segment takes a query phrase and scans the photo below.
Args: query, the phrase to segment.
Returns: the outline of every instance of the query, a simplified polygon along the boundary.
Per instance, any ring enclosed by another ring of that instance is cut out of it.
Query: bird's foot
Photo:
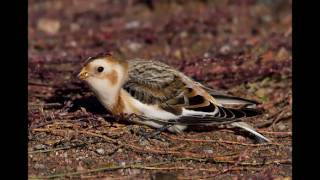
[[[136,114],[132,113],[130,114],[124,114],[122,115],[124,119],[125,119],[130,122],[137,123],[137,122],[141,121],[142,118],[140,118],[142,117]]]
[[[164,142],[168,141],[165,138],[161,137],[161,132],[165,131],[166,130],[173,125],[169,124],[168,124],[158,129],[153,132],[145,132],[147,131],[143,128],[140,128],[138,132],[137,133],[139,136],[140,134],[139,142],[141,142],[146,141],[144,140],[150,141],[150,139],[154,139]]]

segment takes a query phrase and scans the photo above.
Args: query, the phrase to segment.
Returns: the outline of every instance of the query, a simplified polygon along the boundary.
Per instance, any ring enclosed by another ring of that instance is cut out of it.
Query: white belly
[[[157,106],[155,105],[148,105],[143,103],[139,101],[134,98],[124,90],[121,90],[121,94],[123,98],[125,106],[124,111],[124,113],[130,114],[134,113],[140,115],[142,115],[148,118],[158,120],[164,121],[172,119],[176,119],[180,116],[177,116],[171,113],[161,109]],[[164,125],[155,121],[147,120],[143,120],[145,121],[138,121],[136,122],[142,124],[156,128],[160,128]],[[178,133],[179,133],[186,129],[188,127],[184,125],[175,125],[167,129],[171,132]]]
[[[125,106],[124,111],[124,112],[129,114],[134,113],[141,115],[142,115],[151,119],[169,120],[170,119],[176,119],[180,116],[177,116],[171,113],[161,109],[156,105],[148,105],[141,102],[132,97],[132,96],[125,91],[123,90],[121,90],[121,94],[123,98]]]

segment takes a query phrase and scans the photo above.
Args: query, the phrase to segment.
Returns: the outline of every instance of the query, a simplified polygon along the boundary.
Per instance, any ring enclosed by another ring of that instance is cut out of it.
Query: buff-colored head
[[[106,102],[108,103],[106,105],[113,103],[114,98],[118,95],[119,91],[125,80],[127,75],[127,68],[128,66],[126,61],[120,60],[110,55],[100,55],[95,57],[89,58],[78,75],[79,79],[84,80],[101,100],[101,97],[105,103]]]

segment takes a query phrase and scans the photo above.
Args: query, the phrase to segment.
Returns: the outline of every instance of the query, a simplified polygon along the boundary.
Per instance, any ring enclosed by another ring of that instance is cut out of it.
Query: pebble
[[[185,31],[184,31],[180,33],[180,37],[183,38],[184,38],[188,37],[188,33]]]
[[[122,153],[124,151],[122,149],[118,149],[117,152]]]
[[[79,163],[80,164],[76,167],[77,171],[82,171],[86,169]]]
[[[44,169],[46,167],[42,164],[36,163],[34,166],[35,169]]]
[[[280,131],[284,131],[286,129],[286,125],[285,125],[281,122],[277,124],[279,125],[277,126]]]
[[[225,45],[223,46],[219,49],[219,52],[224,55],[228,54],[229,52],[230,54],[231,48],[229,45]]]
[[[213,154],[213,150],[209,149],[204,149],[206,150],[202,150],[206,153],[209,154]]]
[[[158,172],[151,175],[151,180],[156,180],[167,179],[174,180],[178,179],[177,175],[173,173],[167,172]]]
[[[269,15],[264,15],[266,16],[262,16],[262,20],[266,22],[270,22],[272,19],[273,18]]]
[[[72,47],[76,47],[77,46],[77,42],[76,41],[72,41],[68,44]]]
[[[149,140],[142,139],[140,140],[139,141],[139,145],[144,146],[146,146],[150,144],[148,141]]]
[[[126,164],[126,162],[125,161],[121,161],[119,162],[120,166],[125,166]]]
[[[278,52],[276,55],[276,59],[282,61],[280,60],[285,60],[290,58],[290,53],[285,49],[287,48],[282,47]]]
[[[209,58],[210,57],[210,53],[209,52],[205,52],[207,53],[204,53],[204,58]]]
[[[131,51],[136,52],[142,48],[142,44],[134,42],[129,42],[128,45],[128,47]]]
[[[43,144],[39,144],[34,147],[36,150],[44,149],[45,147]]]
[[[65,158],[69,157],[68,156],[68,155],[69,154],[65,153],[61,155]]]
[[[246,139],[242,136],[238,136],[236,137],[237,141],[242,142],[246,141],[244,140]]]
[[[74,32],[80,30],[80,25],[75,23],[71,23],[70,26],[70,31]]]
[[[139,169],[130,169],[130,171],[129,175],[134,175],[141,174],[142,171]]]
[[[125,28],[127,29],[131,29],[138,28],[140,26],[140,22],[138,21],[132,21],[127,23],[126,22]]]
[[[101,148],[100,148],[96,150],[97,153],[101,155],[104,155],[105,154],[105,150]]]
[[[146,159],[148,160],[153,159],[153,156],[147,156]]]
[[[182,57],[182,52],[178,49],[174,51],[174,56],[179,59],[183,58]]]
[[[84,159],[86,157],[80,156],[75,159],[78,161]]]
[[[60,21],[53,19],[41,18],[37,23],[37,28],[42,31],[50,35],[52,35],[57,34],[61,26],[61,25]]]
[[[238,40],[234,40],[231,42],[232,46],[239,46],[240,42]]]

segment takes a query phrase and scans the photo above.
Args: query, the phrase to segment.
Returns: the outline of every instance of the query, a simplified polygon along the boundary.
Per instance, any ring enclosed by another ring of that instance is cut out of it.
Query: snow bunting
[[[188,126],[199,125],[213,125],[230,124],[248,131],[263,141],[270,142],[267,138],[257,132],[249,124],[240,121],[244,118],[258,115],[262,112],[254,108],[257,102],[229,95],[209,88],[193,80],[182,73],[163,63],[149,60],[135,59],[127,61],[113,56],[109,54],[103,54],[88,59],[85,63],[78,77],[86,82],[102,104],[114,115],[127,114],[134,114],[136,118],[130,119],[134,122],[150,126],[159,129],[164,127],[170,124],[167,129],[171,132],[178,133],[184,131]],[[242,105],[242,108],[226,107],[230,105]]]

